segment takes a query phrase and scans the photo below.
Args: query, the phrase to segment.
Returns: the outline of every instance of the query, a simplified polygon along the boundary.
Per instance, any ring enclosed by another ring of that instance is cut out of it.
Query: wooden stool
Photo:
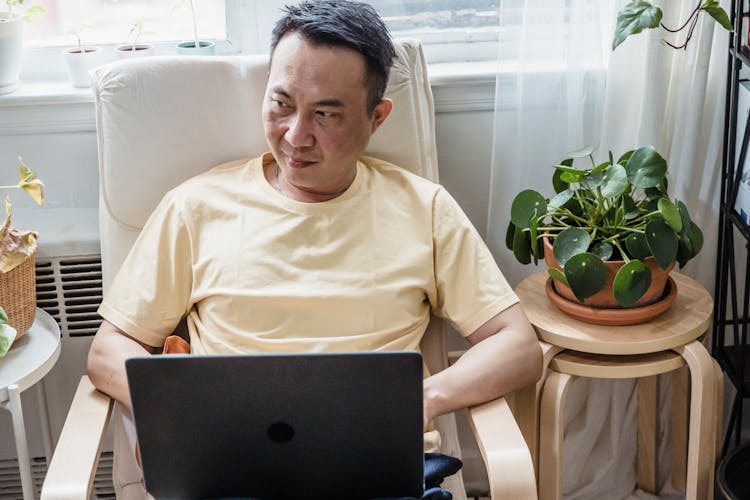
[[[657,487],[656,464],[658,429],[658,374],[673,372],[673,458],[672,475],[674,486],[685,486],[687,499],[711,499],[713,494],[714,465],[717,451],[717,440],[721,437],[720,422],[723,385],[721,370],[699,340],[710,324],[713,306],[712,298],[699,283],[679,273],[671,273],[678,287],[678,297],[670,309],[647,323],[629,326],[600,326],[580,322],[559,311],[546,297],[543,287],[548,276],[543,272],[527,278],[517,288],[521,303],[542,342],[545,366],[551,369],[550,375],[535,386],[515,394],[515,403],[519,418],[537,467],[540,499],[560,499],[560,456],[563,436],[562,415],[566,393],[575,376],[602,378],[638,378],[639,407],[638,418],[638,485],[653,492]],[[690,376],[691,388],[689,430],[687,424],[687,370]]]

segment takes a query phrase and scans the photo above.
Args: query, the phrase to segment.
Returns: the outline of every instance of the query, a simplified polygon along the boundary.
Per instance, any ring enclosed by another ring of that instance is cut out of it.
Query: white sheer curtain
[[[660,43],[667,33],[653,30],[631,37],[613,53],[610,48],[617,14],[627,0],[502,0],[501,5],[501,29],[497,81],[492,174],[487,234],[488,242],[507,278],[515,285],[526,276],[545,267],[521,266],[505,247],[505,235],[512,199],[521,189],[532,188],[551,195],[552,166],[565,158],[565,153],[589,144],[600,144],[594,158],[603,161],[610,149],[616,156],[641,145],[653,145],[669,162],[671,196],[683,200],[705,235],[704,249],[683,271],[696,278],[713,293],[728,35],[704,14],[686,51],[675,51]],[[563,490],[566,499],[620,498],[649,498],[642,492],[636,492],[635,435],[636,401],[633,381],[577,380],[567,400],[563,469]],[[675,26],[695,8],[696,0],[665,0],[665,25]],[[662,420],[664,431],[661,454],[662,497],[671,497],[667,482],[669,430],[665,411]],[[670,380],[662,380],[662,400],[666,403]]]

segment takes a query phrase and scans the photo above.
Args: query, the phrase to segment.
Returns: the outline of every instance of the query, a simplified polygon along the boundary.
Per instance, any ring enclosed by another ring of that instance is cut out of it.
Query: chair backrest
[[[223,162],[257,156],[268,150],[264,136],[260,112],[268,66],[268,56],[197,57],[157,57],[117,62],[99,68],[92,73],[92,86],[95,95],[100,174],[100,222],[104,284],[106,289],[149,215],[166,192],[185,180]],[[437,181],[438,175],[434,128],[434,108],[421,47],[418,41],[403,41],[396,44],[397,58],[392,69],[386,96],[394,101],[394,110],[372,139],[366,153],[402,166],[430,180]]]
[[[100,228],[104,286],[105,291],[149,215],[166,191],[193,176],[225,161],[258,156],[267,150],[260,113],[268,66],[268,56],[189,57],[171,56],[121,61],[100,67],[92,72],[92,88],[95,94],[100,174]],[[396,57],[385,96],[394,101],[393,112],[372,138],[366,153],[402,166],[430,180],[438,181],[433,100],[420,41],[402,40],[395,43]],[[442,323],[433,320],[421,345],[428,369],[434,373],[448,365]],[[441,431],[449,453],[459,454],[454,423],[451,429]]]

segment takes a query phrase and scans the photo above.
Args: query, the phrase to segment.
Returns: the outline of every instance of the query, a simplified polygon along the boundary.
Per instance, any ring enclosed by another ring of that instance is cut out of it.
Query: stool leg
[[[724,415],[724,376],[720,364],[714,359],[712,359],[715,373],[716,388],[715,392],[716,396],[716,456],[717,462],[720,458],[723,435]]]
[[[672,434],[672,457],[671,478],[672,486],[681,491],[685,491],[686,485],[688,426],[688,397],[690,393],[689,382],[689,371],[687,367],[682,367],[672,373],[672,412],[671,416]]]
[[[713,494],[716,436],[716,374],[712,358],[699,341],[694,341],[689,344],[673,349],[684,358],[688,365],[691,376],[690,413],[686,496],[686,500],[712,500]]]
[[[638,407],[637,450],[637,464],[638,478],[637,483],[639,487],[649,493],[656,494],[658,488],[657,469],[656,465],[658,454],[659,421],[658,412],[658,376],[650,376],[637,379]]]
[[[540,345],[543,353],[543,360],[542,375],[539,381],[534,385],[528,386],[514,393],[515,413],[514,413],[519,426],[531,453],[536,475],[538,478],[539,466],[538,457],[539,453],[538,444],[539,416],[539,410],[542,391],[544,385],[548,367],[552,359],[564,349],[540,341]]]
[[[539,469],[538,482],[539,500],[558,500],[562,497],[561,474],[561,467],[564,430],[564,401],[571,382],[575,378],[567,374],[553,372],[548,376],[543,388],[540,410],[539,447]]]

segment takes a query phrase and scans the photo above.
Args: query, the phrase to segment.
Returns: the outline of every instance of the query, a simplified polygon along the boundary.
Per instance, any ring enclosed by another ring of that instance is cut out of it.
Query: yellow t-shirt
[[[161,346],[183,316],[187,317],[192,352],[199,354],[225,354],[279,352],[337,352],[371,350],[417,350],[431,313],[448,320],[462,335],[467,335],[518,300],[473,226],[451,196],[442,187],[388,163],[368,157],[361,158],[353,184],[339,197],[320,203],[297,202],[281,195],[264,179],[263,164],[274,161],[269,153],[253,160],[225,163],[189,180],[167,193],[150,217],[103,300],[98,313],[125,332],[148,345]]]

